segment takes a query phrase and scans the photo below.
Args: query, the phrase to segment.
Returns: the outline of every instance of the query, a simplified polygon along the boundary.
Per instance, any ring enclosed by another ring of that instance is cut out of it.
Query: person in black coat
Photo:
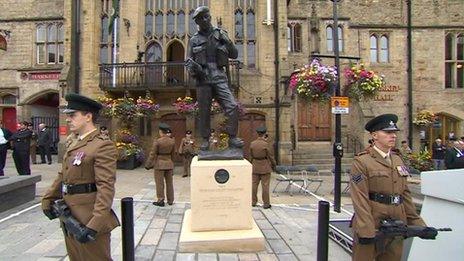
[[[20,122],[20,129],[16,132],[9,138],[12,143],[13,153],[13,157],[16,168],[19,175],[31,175],[30,166],[30,140],[32,136],[32,131],[27,128],[28,122]]]
[[[464,152],[463,154],[464,143],[460,141],[455,140],[450,148],[446,151],[445,158],[445,165],[447,169],[457,169],[464,168]]]
[[[4,122],[0,121],[0,169],[0,176],[4,176],[4,168],[6,160],[7,151],[10,147],[10,145],[9,140],[12,134],[12,132],[5,128],[3,128],[3,123]]]
[[[433,144],[432,147],[432,159],[434,163],[434,169],[436,170],[440,170],[444,169],[445,166],[444,161],[446,150],[446,146],[443,145],[441,139],[437,138]]]
[[[41,158],[41,164],[45,164],[46,163],[45,159],[45,155],[47,157],[47,161],[49,165],[52,163],[51,152],[52,139],[52,135],[49,128],[43,123],[42,122],[39,126],[38,140],[37,143],[38,145]]]

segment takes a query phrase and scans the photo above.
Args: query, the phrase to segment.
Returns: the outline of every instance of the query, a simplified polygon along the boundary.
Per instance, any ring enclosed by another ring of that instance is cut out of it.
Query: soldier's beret
[[[96,101],[85,96],[73,93],[72,93],[65,95],[65,99],[68,103],[66,107],[63,111],[63,113],[71,113],[77,111],[98,112],[103,107],[102,104]]]
[[[201,6],[197,8],[196,8],[192,16],[192,19],[196,19],[198,17],[196,16],[202,15],[206,13],[209,13],[210,11],[208,7],[206,6]]]
[[[267,132],[267,130],[265,126],[261,126],[257,128],[256,127],[256,132],[259,133],[263,134]]]
[[[192,134],[192,131],[191,130],[187,130],[186,133],[187,134]]]
[[[396,124],[398,120],[398,116],[394,114],[384,114],[376,117],[372,119],[368,122],[366,123],[365,128],[367,131],[372,132],[380,130],[387,131],[399,131],[399,130]]]
[[[159,125],[159,129],[164,132],[167,133],[171,133],[171,128],[168,124],[164,123],[160,123]]]

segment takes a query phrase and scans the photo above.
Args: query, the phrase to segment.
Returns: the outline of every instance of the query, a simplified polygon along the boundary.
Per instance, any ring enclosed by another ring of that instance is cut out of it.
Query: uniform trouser
[[[354,242],[352,260],[355,261],[401,261],[402,254],[403,250],[403,238],[396,238],[392,240],[386,240],[385,247],[385,251],[382,253],[378,253],[375,248],[375,244],[371,244],[365,245],[359,244],[355,236]]]
[[[35,164],[37,163],[36,158],[36,152],[37,154],[36,148],[38,148],[34,145],[30,147],[30,155],[31,163]]]
[[[185,175],[189,176],[191,175],[190,168],[191,163],[193,158],[193,155],[189,154],[188,155],[184,155],[183,161],[184,175],[185,177]]]
[[[157,201],[164,201],[165,197],[167,200],[167,204],[172,204],[174,201],[173,175],[173,171],[172,169],[164,170],[156,170],[155,168],[155,175],[154,173],[156,187]],[[166,197],[164,191],[165,183],[166,181]]]
[[[14,150],[12,155],[13,155],[14,162],[18,173],[20,175],[29,175],[31,174],[30,167],[30,160],[29,151],[22,151]]]
[[[237,134],[238,128],[238,120],[239,116],[238,107],[234,97],[228,86],[227,82],[219,82],[221,83],[208,84],[204,84],[197,87],[197,99],[199,102],[199,121],[200,135],[206,139],[210,137],[211,123],[210,114],[212,97],[214,97],[221,106],[226,117],[225,128],[225,132],[234,138]]]
[[[260,180],[261,182],[262,190],[262,194],[263,206],[269,206],[270,204],[269,188],[270,182],[270,178],[271,174],[270,173],[266,174],[254,174],[253,172],[252,177],[252,205],[256,205],[257,201],[258,201],[257,196],[258,184],[259,186]]]
[[[105,233],[103,234],[98,234],[96,239],[97,240],[85,243],[81,243],[76,240],[71,236],[65,235],[65,242],[70,261],[105,261],[112,260],[111,257],[110,233]]]
[[[1,144],[0,147],[0,176],[3,176],[4,174],[4,168],[6,160],[7,150],[7,145],[5,144]]]
[[[51,150],[50,145],[39,145],[39,151],[41,159],[41,163],[45,163],[45,155],[47,158],[47,162],[50,163],[52,162],[51,154]]]

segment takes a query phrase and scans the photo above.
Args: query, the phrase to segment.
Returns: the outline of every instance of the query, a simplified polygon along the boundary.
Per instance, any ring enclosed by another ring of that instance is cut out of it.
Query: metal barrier
[[[121,200],[121,206],[122,228],[122,251],[124,261],[135,261],[134,240],[134,228],[133,205],[133,197],[126,197]]]
[[[329,202],[325,201],[319,201],[318,206],[318,226],[317,249],[317,261],[328,261],[328,242],[329,238],[328,234],[329,228],[329,212],[330,206]]]

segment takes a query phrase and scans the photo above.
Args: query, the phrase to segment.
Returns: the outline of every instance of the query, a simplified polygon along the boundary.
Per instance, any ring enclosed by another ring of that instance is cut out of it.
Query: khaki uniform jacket
[[[178,152],[181,155],[190,155],[194,154],[194,146],[195,142],[193,139],[187,140],[188,139],[184,137],[181,141]]]
[[[83,224],[99,233],[105,233],[109,232],[119,225],[119,221],[111,208],[113,202],[115,191],[117,151],[115,145],[110,140],[99,135],[99,133],[96,129],[82,140],[75,140],[75,135],[69,136],[66,145],[67,150],[64,155],[62,165],[62,170],[58,172],[58,176],[55,180],[50,188],[45,194],[42,200],[42,209],[49,209],[53,200],[63,198],[66,203],[69,207],[74,217]],[[97,192],[67,195],[62,196],[61,187],[62,183],[69,184],[78,184],[95,183],[97,188]],[[75,164],[75,160],[78,153],[83,153],[80,165]]]
[[[173,160],[175,152],[175,142],[174,138],[167,137],[166,135],[155,140],[152,146],[151,151],[145,165],[146,168],[153,168],[156,170],[169,170],[174,168]]]
[[[391,153],[391,166],[375,149],[371,148],[357,155],[354,159],[351,170],[351,178],[350,182],[351,196],[355,212],[352,225],[355,232],[360,238],[373,238],[380,224],[380,220],[387,218],[398,219],[409,225],[414,225],[425,226],[424,222],[416,212],[407,183],[407,177],[409,174],[402,160],[398,155]],[[388,205],[369,200],[369,192],[373,193],[392,194],[400,194],[403,198],[403,203],[398,205]]]
[[[263,137],[259,137],[250,144],[250,154],[252,166],[252,174],[268,174],[272,172],[276,165],[276,163],[273,155],[273,151],[270,147],[267,141]]]

